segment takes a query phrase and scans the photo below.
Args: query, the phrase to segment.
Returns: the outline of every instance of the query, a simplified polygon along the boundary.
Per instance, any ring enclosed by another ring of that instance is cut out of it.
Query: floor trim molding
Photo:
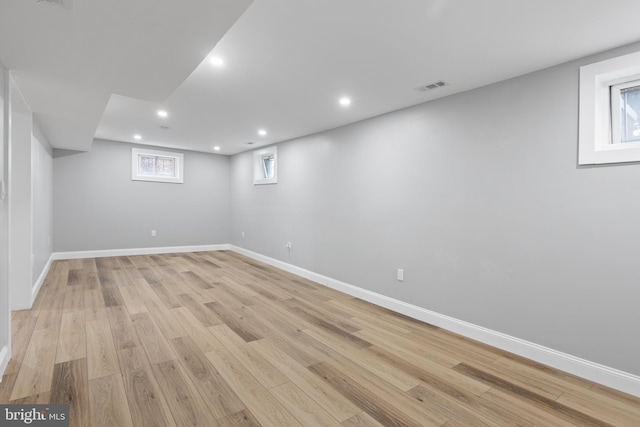
[[[54,259],[54,254],[51,254],[46,264],[42,270],[38,278],[34,284],[32,288],[32,292],[30,304],[29,309],[32,307],[45,280]]]
[[[481,342],[527,358],[612,388],[640,397],[640,377],[632,374],[583,359],[530,342],[454,318],[346,283],[240,247],[230,245],[230,250],[289,272],[361,299],[391,310],[442,328]]]
[[[2,380],[2,378],[10,360],[10,356],[9,347],[5,344],[0,351],[0,383]]]
[[[230,244],[166,247],[81,251],[53,253],[38,282],[37,289],[34,284],[34,301],[53,260],[122,256],[147,255],[170,253],[230,250],[353,296],[394,311],[504,350],[635,396],[640,397],[640,377],[632,374],[583,359],[546,347],[495,331],[392,298],[343,282],[249,250]],[[6,346],[0,353],[0,368],[7,351]]]
[[[134,248],[126,249],[118,249],[96,250],[83,251],[63,252],[56,252],[52,254],[53,260],[77,259],[88,258],[96,258],[118,256],[150,255],[172,253],[195,252],[210,251],[229,250],[231,245],[225,244],[215,244],[213,245],[179,246],[167,247]]]

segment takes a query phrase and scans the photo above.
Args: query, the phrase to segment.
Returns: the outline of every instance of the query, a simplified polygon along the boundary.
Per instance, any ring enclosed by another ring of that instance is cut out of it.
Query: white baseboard
[[[2,381],[2,377],[8,365],[10,358],[9,346],[4,345],[0,351],[0,382]]]
[[[219,244],[217,245],[207,245],[168,247],[104,250],[81,251],[67,252],[53,252],[32,288],[32,292],[30,306],[23,309],[30,309],[34,303],[44,282],[54,260],[78,259],[117,256],[151,255],[155,254],[172,253],[226,250],[231,249],[229,244]],[[10,359],[8,347],[6,346],[0,350],[0,373],[4,371]],[[3,376],[0,374],[0,382]]]
[[[191,252],[224,250],[228,250],[230,245],[226,244],[220,244],[216,245],[204,245],[188,246],[166,247],[144,248],[119,249],[107,250],[99,250],[64,252],[53,252],[48,262],[33,287],[32,292],[31,307],[34,302],[54,260],[60,260],[107,257],[116,256],[155,255],[154,254]]]
[[[205,245],[187,246],[165,247],[136,248],[126,249],[94,250],[84,251],[62,252],[57,252],[52,255],[54,260],[78,259],[87,258],[94,258],[118,256],[152,255],[157,254],[193,252],[227,250],[231,249],[229,244],[217,244],[215,245]]]
[[[380,306],[481,342],[615,389],[640,397],[640,377],[511,336],[460,320],[352,285],[243,248],[227,244],[212,245],[144,248],[66,252],[53,253],[50,260],[34,287],[34,301],[53,260],[73,259],[118,256],[150,255],[168,253],[231,250],[262,262]],[[7,350],[3,349],[0,353],[0,369],[3,361],[1,358]]]
[[[270,257],[265,256],[230,244],[230,250],[260,261],[334,289],[380,306],[481,342],[575,375],[635,396],[640,397],[640,377],[635,375],[583,359],[514,337],[444,315],[336,280]]]
[[[32,292],[30,304],[29,309],[32,307],[44,282],[47,275],[49,271],[54,258],[53,254],[52,254],[46,264],[32,288]]]

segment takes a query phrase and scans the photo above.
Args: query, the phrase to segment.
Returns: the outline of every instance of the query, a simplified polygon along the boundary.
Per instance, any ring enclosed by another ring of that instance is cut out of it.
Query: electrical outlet
[[[397,269],[397,280],[400,281],[404,281],[404,269]]]
[[[157,233],[156,234],[156,230],[151,230],[151,235],[152,237],[156,237]]]
[[[286,250],[287,249],[290,251],[292,251],[292,242],[287,242],[286,246]]]
[[[245,232],[243,232],[245,231],[241,232],[241,237],[244,238],[245,238]]]

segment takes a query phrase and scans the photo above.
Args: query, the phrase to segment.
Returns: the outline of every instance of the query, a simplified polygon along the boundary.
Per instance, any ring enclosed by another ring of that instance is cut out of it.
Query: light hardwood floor
[[[13,313],[13,357],[0,384],[0,403],[69,403],[73,426],[344,426],[640,426],[640,399],[624,394],[414,320],[329,289],[232,252],[224,251],[55,261],[32,310]]]

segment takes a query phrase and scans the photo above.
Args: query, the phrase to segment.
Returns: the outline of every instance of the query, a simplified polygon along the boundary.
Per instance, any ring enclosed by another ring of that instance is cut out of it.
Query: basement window
[[[183,153],[178,153],[144,149],[132,148],[132,180],[161,182],[172,183],[183,183]]]
[[[277,148],[276,146],[256,151],[254,153],[253,183],[256,185],[267,184],[274,184],[278,182],[277,177]]]
[[[579,165],[631,162],[640,161],[640,52],[639,52],[580,67]]]

